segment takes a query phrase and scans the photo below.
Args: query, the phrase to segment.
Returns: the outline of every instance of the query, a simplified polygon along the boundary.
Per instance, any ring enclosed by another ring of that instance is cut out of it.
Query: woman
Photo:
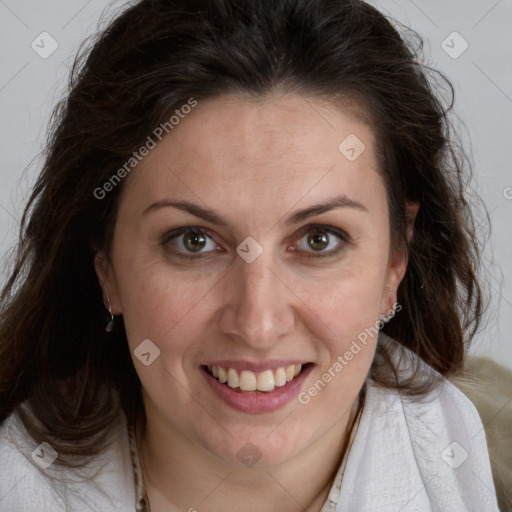
[[[453,151],[444,106],[433,91],[412,47],[380,12],[358,0],[205,1],[142,0],[125,11],[101,34],[88,54],[74,67],[68,98],[59,106],[47,159],[28,206],[15,269],[4,291],[1,327],[2,506],[7,510],[179,510],[358,511],[497,510],[483,426],[472,404],[443,378],[461,369],[466,344],[477,329],[484,305],[476,275],[479,253],[469,209],[462,192],[466,172]]]

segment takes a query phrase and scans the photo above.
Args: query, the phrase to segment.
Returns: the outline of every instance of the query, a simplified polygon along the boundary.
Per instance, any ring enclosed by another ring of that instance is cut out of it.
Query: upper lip
[[[256,372],[271,369],[276,369],[280,367],[286,367],[292,365],[305,365],[310,361],[298,360],[282,360],[274,360],[259,362],[253,362],[245,360],[223,360],[209,361],[202,364],[201,366],[214,366],[226,368],[232,368],[240,371],[245,370]]]

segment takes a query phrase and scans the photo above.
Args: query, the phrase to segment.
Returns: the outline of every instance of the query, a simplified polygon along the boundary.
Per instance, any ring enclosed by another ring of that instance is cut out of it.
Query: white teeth
[[[239,379],[238,374],[235,369],[231,368],[229,368],[227,372],[227,382],[228,386],[232,388],[236,388],[239,387]]]
[[[254,391],[269,392],[273,391],[277,387],[282,387],[295,378],[302,371],[302,365],[290,365],[286,367],[280,367],[274,370],[270,369],[260,372],[257,376],[254,372],[247,370],[242,370],[239,375],[237,371],[233,368],[225,368],[217,366],[207,366],[207,371],[221,383],[225,384],[234,389],[239,387],[241,391],[248,392]]]
[[[266,371],[262,372],[258,375],[257,384],[257,389],[260,391],[272,391],[274,388],[274,375],[271,369]]]
[[[285,385],[287,381],[286,378],[286,373],[285,368],[281,367],[276,370],[276,372],[274,378],[274,383],[276,387],[281,387]]]
[[[239,382],[239,386],[242,391],[255,391],[257,388],[257,382],[255,374],[253,372],[245,370],[241,372]]]

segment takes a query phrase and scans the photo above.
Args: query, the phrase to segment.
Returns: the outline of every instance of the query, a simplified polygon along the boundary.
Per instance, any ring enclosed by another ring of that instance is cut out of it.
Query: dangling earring
[[[380,320],[384,322],[385,323],[389,322],[395,315],[395,313],[394,309],[390,309],[392,310],[388,310],[385,315],[381,314],[380,315]]]
[[[112,308],[110,300],[110,299],[107,295],[107,301],[106,308],[107,306],[109,316],[108,321],[105,328],[105,331],[110,333],[113,330],[114,326],[114,316],[112,312]]]

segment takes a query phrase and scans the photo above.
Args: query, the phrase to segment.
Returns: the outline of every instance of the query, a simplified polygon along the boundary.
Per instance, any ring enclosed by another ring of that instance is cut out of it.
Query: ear
[[[397,301],[397,290],[406,272],[409,258],[407,247],[403,246],[392,250],[390,255],[387,274],[381,304],[381,313],[385,315],[388,311],[396,309],[394,306]],[[408,244],[412,240],[413,234],[414,222],[420,206],[420,202],[412,202],[406,201],[406,235]]]
[[[112,312],[115,316],[121,314],[121,310],[118,289],[116,279],[112,267],[109,263],[109,259],[104,251],[99,251],[94,258],[94,265],[98,280],[103,293],[103,301],[106,308],[108,308],[108,299],[110,300],[110,304],[112,308]]]

